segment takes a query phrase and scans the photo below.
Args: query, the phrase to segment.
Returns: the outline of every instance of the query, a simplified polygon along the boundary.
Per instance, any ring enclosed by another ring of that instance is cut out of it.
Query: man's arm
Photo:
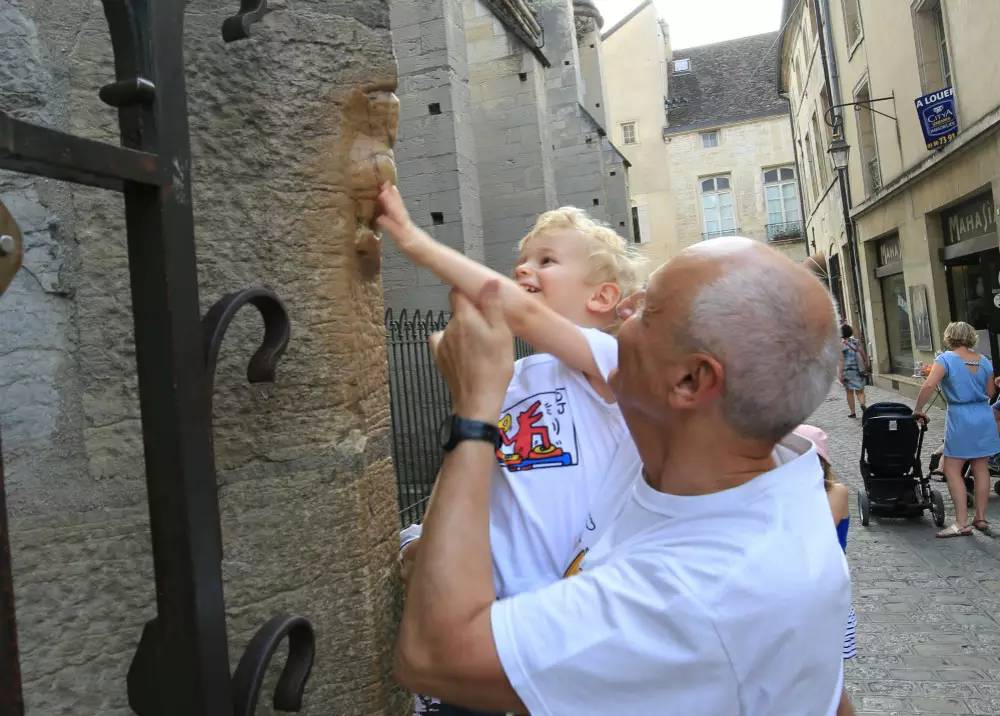
[[[414,263],[428,269],[441,280],[469,297],[477,297],[488,282],[498,281],[504,317],[513,332],[527,341],[539,351],[551,354],[570,367],[603,384],[605,377],[601,374],[589,344],[577,326],[522,289],[511,279],[438,242],[412,222],[396,187],[385,184],[379,196],[382,212],[377,221],[378,227],[391,236],[396,244]]]
[[[485,709],[524,712],[524,707],[506,676],[494,644],[490,611],[495,599],[489,537],[489,503],[490,481],[496,458],[493,446],[485,441],[463,441],[445,457],[424,524],[420,547],[414,558],[396,649],[395,671],[399,682],[416,693],[430,693],[448,702]],[[493,281],[480,295],[482,314],[462,295],[451,293],[454,316],[436,348],[435,356],[451,390],[456,415],[495,424],[512,370],[512,339],[499,306],[499,286]]]

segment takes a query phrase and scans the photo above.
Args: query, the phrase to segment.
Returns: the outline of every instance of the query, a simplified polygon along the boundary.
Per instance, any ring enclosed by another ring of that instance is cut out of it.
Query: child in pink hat
[[[846,486],[836,481],[829,458],[826,432],[815,426],[804,424],[793,430],[794,434],[809,440],[815,445],[824,473],[824,484],[837,533],[842,548],[846,554],[847,535],[850,521],[849,512],[849,492]],[[843,656],[845,660],[856,656],[855,632],[856,628],[856,615],[852,605],[846,628],[843,647]],[[837,714],[853,714],[853,708],[845,690]]]

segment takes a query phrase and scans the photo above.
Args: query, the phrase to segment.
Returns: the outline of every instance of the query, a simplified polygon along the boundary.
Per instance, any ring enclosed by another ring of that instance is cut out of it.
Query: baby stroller
[[[942,528],[945,519],[944,502],[940,493],[930,488],[929,477],[924,475],[920,461],[923,438],[927,428],[918,424],[910,407],[899,403],[884,402],[869,405],[862,415],[862,445],[860,467],[865,490],[858,493],[858,504],[863,527],[869,524],[871,514],[898,517],[919,517],[926,509],[931,511],[935,525]]]
[[[928,467],[929,475],[935,477],[941,481],[945,481],[945,477],[940,464],[944,448],[943,444],[931,454]],[[974,503],[974,478],[972,472],[971,462],[966,462],[962,470],[962,474],[967,493],[967,505],[972,507]],[[988,458],[988,467],[991,477],[1000,478],[1000,452]],[[994,483],[994,492],[1000,496],[1000,479]]]

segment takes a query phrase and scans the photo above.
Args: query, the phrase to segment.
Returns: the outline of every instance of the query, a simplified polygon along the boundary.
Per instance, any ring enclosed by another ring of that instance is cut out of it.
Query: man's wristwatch
[[[495,424],[463,418],[453,414],[444,419],[440,428],[441,447],[446,451],[451,451],[461,442],[465,440],[479,440],[493,444],[496,449],[500,448],[501,442],[500,431]]]

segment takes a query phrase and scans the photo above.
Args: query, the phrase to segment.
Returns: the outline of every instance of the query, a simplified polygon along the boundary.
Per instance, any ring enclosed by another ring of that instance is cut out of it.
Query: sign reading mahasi
[[[946,245],[952,245],[960,242],[996,234],[996,217],[993,196],[989,192],[958,206],[951,210],[942,213],[942,219],[945,241]]]
[[[957,137],[958,127],[955,93],[953,87],[949,87],[917,98],[915,104],[925,141],[927,149],[939,149]]]

